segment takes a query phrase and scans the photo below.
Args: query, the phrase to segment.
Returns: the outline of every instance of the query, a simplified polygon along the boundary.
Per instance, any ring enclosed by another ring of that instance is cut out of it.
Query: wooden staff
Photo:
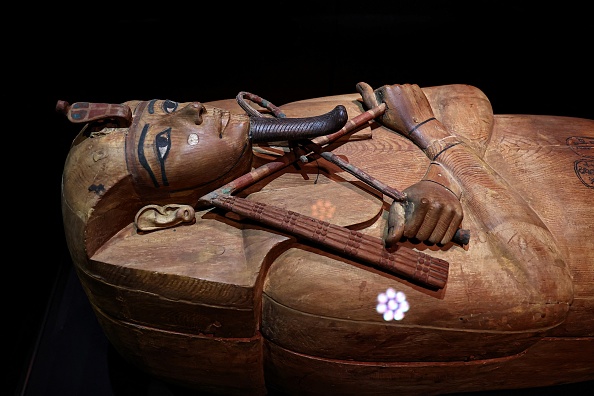
[[[407,278],[428,288],[443,288],[448,280],[449,262],[400,245],[395,252],[388,252],[385,248],[382,239],[374,237],[295,212],[234,196],[213,194],[208,201],[216,207],[232,212],[279,230],[329,248],[339,253],[358,260],[369,265],[373,265],[394,275]]]

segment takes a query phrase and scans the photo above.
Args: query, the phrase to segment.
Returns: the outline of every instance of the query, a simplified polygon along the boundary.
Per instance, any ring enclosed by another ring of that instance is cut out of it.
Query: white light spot
[[[390,299],[387,304],[387,306],[390,310],[394,311],[394,310],[398,309],[398,302],[392,299]]]
[[[406,301],[402,301],[404,302],[400,303],[399,310],[403,312],[404,313],[408,311],[410,307],[409,303]]]
[[[198,143],[199,139],[198,135],[194,133],[193,133],[188,136],[188,140],[187,141],[189,145],[195,145]]]
[[[404,314],[410,309],[410,305],[406,299],[406,295],[402,292],[397,292],[392,288],[388,288],[385,293],[379,293],[377,297],[378,303],[376,307],[376,311],[383,316],[384,321],[401,320],[406,316]]]

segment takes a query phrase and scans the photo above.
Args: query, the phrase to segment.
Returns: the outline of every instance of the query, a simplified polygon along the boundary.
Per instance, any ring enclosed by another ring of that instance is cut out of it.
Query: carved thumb
[[[395,247],[402,237],[404,233],[405,223],[405,209],[402,203],[394,201],[391,206],[389,211],[388,224],[387,234],[385,238],[386,248]]]

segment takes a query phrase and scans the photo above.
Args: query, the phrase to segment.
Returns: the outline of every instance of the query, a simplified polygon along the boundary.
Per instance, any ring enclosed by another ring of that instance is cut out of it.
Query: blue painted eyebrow
[[[149,114],[154,114],[154,104],[156,103],[157,99],[154,99],[150,101],[148,105],[148,110]]]

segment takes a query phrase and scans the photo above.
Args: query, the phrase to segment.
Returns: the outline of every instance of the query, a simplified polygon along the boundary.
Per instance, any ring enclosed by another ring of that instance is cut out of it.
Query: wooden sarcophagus
[[[373,113],[357,93],[299,101],[276,108],[252,94],[215,102],[132,101],[124,104],[60,103],[60,110],[84,126],[72,145],[63,172],[62,203],[65,232],[76,271],[106,336],[121,355],[139,368],[161,379],[211,394],[414,395],[533,387],[594,380],[594,120],[558,116],[493,114],[489,100],[479,89],[464,84],[422,88],[434,118],[414,120],[410,135],[399,133],[380,121],[394,105],[390,103]],[[449,182],[443,184],[457,199],[464,213],[458,228],[470,237],[461,242],[450,236],[447,244],[404,235],[387,245],[386,241],[397,208],[403,208],[400,217],[409,221],[426,200],[413,201],[413,186],[423,180],[432,183],[446,174]],[[448,134],[425,144],[410,137],[416,132],[438,127]],[[282,118],[299,125],[288,132],[274,123]],[[325,124],[311,133],[300,124],[312,121]],[[258,109],[247,107],[240,97],[251,99]]]

